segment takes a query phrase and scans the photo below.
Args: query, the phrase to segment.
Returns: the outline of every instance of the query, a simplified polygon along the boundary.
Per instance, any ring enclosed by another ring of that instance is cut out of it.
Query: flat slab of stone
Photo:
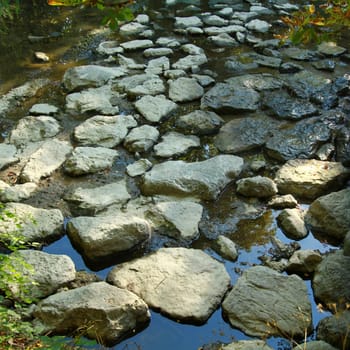
[[[272,348],[267,345],[265,341],[259,340],[242,340],[240,341],[235,342],[225,345],[224,345],[220,348],[223,350],[272,350]]]
[[[150,314],[147,306],[140,298],[126,290],[115,287],[110,285],[105,282],[96,282],[89,285],[55,294],[45,299],[39,303],[35,310],[34,315],[45,327],[49,331],[61,334],[66,334],[83,329],[88,337],[103,342],[105,345],[112,346],[124,338],[129,335],[133,335],[144,327],[149,322]]]
[[[151,230],[149,223],[145,220],[141,218],[119,212],[118,215],[99,216],[95,217],[82,216],[71,219],[68,224],[67,227],[69,237],[79,251],[81,251],[84,257],[90,261],[96,261],[102,258],[114,256],[128,251],[150,238]]]
[[[73,148],[70,143],[65,141],[61,141],[57,139],[52,139],[44,142],[29,158],[27,162],[21,172],[20,177],[23,182],[37,182],[41,179],[49,176],[62,165],[70,153],[72,152]]]
[[[66,71],[63,77],[63,83],[65,88],[70,92],[75,90],[88,88],[95,87],[99,87],[105,84],[110,80],[124,76],[127,72],[125,70],[119,67],[105,67],[97,65],[84,65],[70,68]]]
[[[29,113],[32,115],[53,115],[57,114],[59,110],[58,107],[55,106],[50,104],[44,103],[39,103],[34,105],[30,108]]]
[[[138,40],[133,40],[122,43],[120,45],[124,50],[129,51],[134,50],[138,50],[150,48],[154,46],[154,43],[151,41],[153,40],[145,39],[136,39]]]
[[[19,159],[16,155],[17,151],[17,147],[14,145],[1,143],[0,146],[0,170],[1,170],[19,161]]]
[[[169,82],[169,98],[176,102],[186,102],[195,100],[201,98],[204,93],[203,87],[198,83],[196,79],[184,77],[181,77],[177,79]]]
[[[288,276],[283,275],[269,268],[261,266],[255,266],[245,271],[226,298],[222,305],[224,314],[226,315],[231,325],[241,330],[245,333],[251,336],[261,337],[265,336],[302,337],[306,331],[312,327],[312,319],[311,304],[308,295],[308,290],[303,280],[299,277],[295,275]]]
[[[109,282],[121,288],[125,288],[139,296],[150,306],[173,319],[185,322],[204,323],[219,305],[230,284],[230,278],[224,266],[200,250],[181,248],[161,248],[156,253],[119,265],[112,269],[107,278]]]
[[[132,129],[126,137],[124,141],[124,145],[129,151],[138,152],[144,152],[150,149],[155,143],[159,137],[159,133],[158,129],[152,126],[146,124],[136,128]]]
[[[43,209],[34,207],[26,204],[16,203],[8,203],[1,209],[13,214],[13,218],[6,215],[3,216],[4,220],[0,221],[0,236],[2,232],[19,232],[20,235],[23,235],[23,240],[27,242],[51,242],[60,238],[63,234],[63,223],[64,219],[60,210],[56,209]],[[18,223],[22,227],[18,229]]]
[[[75,140],[79,145],[86,146],[99,146],[113,148],[122,142],[126,136],[130,128],[138,126],[136,120],[130,115],[101,116],[97,115],[88,119],[75,128],[73,135]]]
[[[72,176],[77,176],[99,172],[100,171],[112,167],[114,159],[118,156],[118,151],[103,147],[76,147],[70,157],[66,161],[63,166],[66,173]]]
[[[91,188],[85,188],[79,187],[73,190],[72,192],[65,195],[64,199],[71,203],[73,207],[84,213],[90,213],[94,214],[99,211],[107,207],[112,204],[123,204],[127,202],[131,197],[128,191],[126,181],[125,179],[124,179],[117,182],[97,187]]]
[[[166,98],[164,95],[150,96],[147,95],[142,97],[135,102],[135,106],[139,113],[141,113],[148,121],[156,123],[160,121],[176,110],[179,107],[176,103]]]
[[[144,176],[144,182],[141,190],[147,195],[158,194],[173,195],[192,196],[203,199],[214,200],[220,193],[223,188],[237,177],[243,168],[243,159],[239,157],[231,155],[220,155],[201,162],[187,163],[183,161],[168,161],[154,166],[151,171],[147,172]]]
[[[319,161],[317,160],[296,159],[294,160],[290,160],[282,166],[276,174],[275,181],[281,194],[291,194],[297,197],[312,199],[314,199],[333,190],[341,188],[350,175],[349,170],[340,163],[338,162]]]
[[[27,199],[34,193],[38,186],[37,184],[30,182],[22,184],[16,184],[12,186],[0,180],[0,202],[19,202],[23,200]]]
[[[198,67],[208,62],[207,56],[204,54],[199,54],[195,55],[188,55],[182,58],[181,58],[172,65],[172,68],[176,69],[180,69],[186,71],[194,67]]]
[[[324,55],[334,57],[339,56],[345,53],[347,50],[346,48],[339,46],[334,42],[322,42],[317,48],[318,52],[319,52]]]

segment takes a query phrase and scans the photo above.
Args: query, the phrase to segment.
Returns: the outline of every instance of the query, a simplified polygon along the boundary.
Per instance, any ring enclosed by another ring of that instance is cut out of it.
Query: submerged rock
[[[230,278],[223,265],[198,249],[174,248],[161,248],[155,253],[114,267],[108,275],[107,280],[111,283],[121,288],[125,288],[139,296],[150,306],[173,319],[185,322],[198,323],[204,323],[218,306],[230,283]]]
[[[126,337],[135,333],[146,326],[150,319],[150,314],[147,306],[140,298],[126,290],[115,287],[103,282],[96,282],[85,286],[55,294],[45,299],[38,304],[33,314],[48,332],[68,334],[71,332],[84,330],[84,335],[90,338],[100,341],[106,345],[112,346]]]

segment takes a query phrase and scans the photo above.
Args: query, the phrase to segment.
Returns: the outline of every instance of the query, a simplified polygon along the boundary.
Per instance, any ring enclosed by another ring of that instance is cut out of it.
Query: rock
[[[305,342],[293,348],[292,350],[300,350],[301,348],[307,350],[338,350],[332,346],[324,341],[320,340],[316,341],[309,341],[305,343]]]
[[[32,299],[43,298],[55,293],[59,288],[63,287],[75,279],[76,272],[74,263],[69,256],[50,254],[41,251],[33,250],[20,250],[9,255],[9,264],[12,264],[16,269],[17,273],[19,273],[23,276],[24,280],[23,284],[21,280],[16,281],[6,280],[3,282],[11,291],[13,295],[20,300],[25,297]]]
[[[52,117],[48,116],[28,116],[20,119],[15,128],[11,130],[9,137],[9,142],[17,146],[25,145],[31,142],[42,141],[48,138],[56,136],[61,130],[61,126],[57,120]]]
[[[314,273],[312,284],[315,300],[317,300],[335,312],[345,309],[350,300],[350,257],[344,256],[342,251],[338,250],[330,253],[322,259],[322,260],[318,265]]]
[[[75,189],[71,192],[65,195],[64,199],[69,202],[78,209],[81,214],[85,215],[94,214],[99,211],[113,204],[125,204],[131,197],[128,191],[127,186],[125,179],[109,184],[92,188],[85,188],[79,187]]]
[[[304,49],[296,47],[289,47],[282,50],[282,54],[286,55],[289,58],[300,61],[310,61],[316,58],[317,57],[317,53],[314,51],[308,49]]]
[[[172,68],[177,69],[185,70],[186,71],[193,68],[194,67],[198,67],[208,62],[207,56],[204,54],[198,54],[196,55],[188,55],[182,58],[181,58],[172,65]]]
[[[67,334],[71,332],[84,330],[84,335],[97,340],[107,345],[114,345],[127,336],[133,334],[144,327],[149,321],[150,315],[146,304],[134,294],[124,289],[120,289],[103,282],[96,282],[82,287],[67,291],[60,292],[45,299],[38,304],[34,312],[34,316],[45,326],[46,330],[56,333]]]
[[[118,61],[119,65],[127,70],[142,70],[145,68],[145,64],[141,63],[137,63],[134,59],[126,57],[120,54],[118,54]]]
[[[326,56],[329,56],[334,57],[339,56],[345,53],[347,50],[346,48],[339,46],[334,42],[323,42],[317,46],[317,51]]]
[[[108,41],[104,41],[99,44],[96,50],[100,55],[110,56],[111,55],[115,55],[124,52],[124,50],[120,45],[119,47],[119,42],[115,40],[112,40]]]
[[[66,110],[70,113],[77,114],[90,112],[91,113],[107,115],[113,115],[118,114],[119,110],[118,106],[115,106],[112,102],[114,98],[118,97],[117,93],[111,91],[111,86],[107,85],[97,88],[91,88],[80,92],[72,93],[66,96]]]
[[[333,72],[335,68],[336,64],[335,61],[326,59],[318,61],[312,63],[313,67],[319,70],[323,70]]]
[[[206,109],[208,108],[213,109],[218,112],[228,113],[247,112],[252,112],[257,110],[260,97],[259,93],[252,89],[247,88],[243,88],[237,87],[232,84],[226,83],[217,83],[215,86],[205,93],[201,100],[201,108]]]
[[[192,16],[188,17],[175,17],[175,22],[174,27],[180,29],[186,29],[189,27],[202,27],[203,24],[201,19],[199,17],[195,16]]]
[[[149,160],[145,159],[140,159],[135,162],[131,164],[130,164],[126,167],[126,171],[129,176],[133,177],[137,176],[142,175],[147,171],[151,169],[153,165]]]
[[[135,19],[135,21],[142,24],[146,24],[150,23],[150,19],[148,15],[146,14],[138,14]]]
[[[220,16],[216,15],[211,15],[203,17],[203,21],[205,25],[210,26],[225,26],[229,24],[229,21],[225,19]]]
[[[224,124],[224,120],[214,112],[200,110],[196,110],[192,112],[181,116],[176,119],[176,127],[177,127],[189,133],[197,135],[209,135],[217,132],[222,125]]]
[[[149,48],[154,46],[154,43],[151,41],[153,40],[145,39],[141,39],[137,40],[134,40],[125,42],[120,44],[120,45],[124,50],[129,51],[145,49]]]
[[[214,248],[220,256],[221,256],[225,259],[232,261],[236,261],[238,257],[238,254],[236,246],[234,242],[225,236],[223,235],[219,235],[215,241]]]
[[[292,209],[283,209],[279,215],[278,214],[277,221],[279,226],[287,237],[294,240],[299,240],[304,238],[307,236],[308,232],[304,222],[304,215],[297,207]]]
[[[350,131],[347,127],[342,127],[336,131],[336,160],[343,163],[344,166],[346,166],[350,167]]]
[[[262,20],[257,19],[253,19],[247,23],[245,24],[246,28],[253,31],[261,33],[267,33],[271,26],[272,25],[267,22]]]
[[[287,92],[279,91],[276,91],[265,94],[263,101],[264,108],[267,108],[270,113],[271,114],[281,119],[297,120],[308,117],[318,114],[318,109],[311,103],[307,101],[291,97]]]
[[[156,40],[156,44],[162,46],[170,48],[176,48],[182,45],[180,43],[176,38],[160,37]]]
[[[19,161],[19,158],[16,156],[17,152],[17,148],[15,145],[9,144],[0,143],[0,170],[2,170],[15,163]]]
[[[160,47],[158,48],[149,48],[145,50],[144,49],[143,55],[148,58],[149,57],[159,57],[172,55],[174,53],[173,49],[169,48],[166,48]]]
[[[37,242],[38,243],[49,243],[60,238],[63,234],[63,216],[60,210],[56,209],[46,209],[36,208],[27,204],[15,203],[8,203],[0,210],[10,213],[10,215],[2,215],[3,219],[0,223],[0,233],[13,232],[13,234],[19,233],[18,234],[23,241],[31,243]]]
[[[281,64],[279,68],[280,73],[296,73],[304,69],[303,66],[292,62],[285,62]]]
[[[343,167],[341,163],[314,160],[296,159],[294,160],[290,160],[281,167],[277,173],[275,179],[279,192],[283,194],[291,194],[297,197],[312,199],[314,199],[326,193],[343,186],[347,178],[349,178],[349,171]]]
[[[243,33],[247,31],[247,30],[244,26],[235,24],[231,24],[233,25],[226,26],[224,27],[212,26],[204,28],[204,31],[206,35],[211,36],[219,35],[225,33],[230,34]]]
[[[174,156],[178,156],[184,154],[192,148],[200,146],[200,140],[197,136],[191,135],[184,135],[177,132],[169,132],[162,136],[161,142],[154,146],[155,155],[160,157],[164,157],[169,158]]]
[[[41,63],[46,63],[50,61],[50,60],[49,56],[45,53],[43,52],[37,51],[35,52],[34,53],[34,58],[36,62]]]
[[[223,346],[219,349],[222,350],[272,350],[272,348],[267,345],[265,341],[259,340],[243,340],[235,342]]]
[[[280,66],[282,62],[281,58],[264,55],[255,53],[250,53],[249,52],[248,57],[250,57],[253,59],[254,63],[256,63],[260,66],[265,67],[274,68],[278,69]]]
[[[313,274],[317,266],[322,260],[322,256],[318,251],[312,250],[306,249],[308,250],[301,250],[295,251],[289,260],[286,269],[287,272],[291,274],[295,273],[304,277]]]
[[[248,335],[260,337],[268,336],[301,337],[312,327],[312,321],[311,304],[308,295],[307,288],[302,279],[296,275],[286,276],[279,273],[269,268],[261,266],[255,266],[245,271],[226,297],[222,305],[224,313],[232,326],[238,328]]]
[[[226,79],[225,81],[230,84],[237,87],[243,88],[247,88],[255,90],[261,92],[265,91],[276,90],[280,91],[281,89],[285,85],[284,81],[270,74],[266,73],[262,73],[260,74],[246,74],[233,77]],[[247,56],[248,59],[251,56]]]
[[[272,136],[266,141],[265,148],[269,156],[280,161],[285,161],[298,158],[311,158],[315,157],[321,145],[330,140],[332,133],[328,125],[318,118],[311,118],[306,120],[302,120],[296,123],[291,127],[276,131],[272,130]]]
[[[176,103],[167,99],[164,95],[160,95],[156,96],[144,96],[139,99],[135,102],[135,106],[139,113],[140,113],[149,121],[154,123],[159,122],[170,114],[174,112],[178,107]]]
[[[291,195],[287,194],[289,195],[274,196],[268,203],[268,206],[275,209],[295,208],[298,204],[297,200]]]
[[[114,159],[118,156],[118,151],[102,147],[76,147],[71,155],[64,164],[64,171],[69,175],[73,176],[77,176],[94,173],[107,169],[112,167]]]
[[[335,315],[327,317],[321,320],[320,321],[317,328],[317,339],[325,341],[338,349],[344,349],[348,350],[350,347],[349,331],[350,317],[350,311],[346,310],[346,311],[339,312]],[[333,349],[333,347],[330,348]]]
[[[159,138],[159,131],[155,127],[147,125],[143,125],[139,127],[132,129],[125,139],[124,141],[124,145],[129,151],[136,152],[145,152],[152,148],[154,144]]]
[[[73,148],[69,143],[65,141],[61,141],[57,139],[51,139],[53,140],[48,140],[42,143],[38,149],[33,153],[32,153],[21,172],[20,177],[21,181],[26,182],[37,182],[41,179],[49,176],[61,166],[65,161],[68,155],[72,152]]]
[[[170,62],[168,58],[164,56],[162,57],[160,57],[152,59],[148,61],[147,67],[145,71],[146,74],[155,74],[160,75],[164,73],[166,71],[170,69]]]
[[[222,126],[217,136],[214,140],[215,145],[221,152],[237,154],[243,152],[250,151],[263,146],[270,135],[277,125],[275,121],[269,118],[261,118],[247,117],[245,118],[236,118],[228,122]]]
[[[203,86],[199,85],[196,79],[184,77],[181,77],[177,79],[169,82],[169,98],[176,102],[186,102],[195,100],[201,98],[204,93]]]
[[[231,47],[235,47],[239,45],[237,41],[230,35],[227,33],[221,33],[221,34],[209,36],[208,39],[209,43],[210,43],[216,46],[221,47],[227,48]]]
[[[21,201],[29,198],[37,188],[37,184],[28,182],[28,183],[23,184],[19,184],[11,186],[4,182],[0,180],[0,202],[19,202]]]
[[[308,225],[314,234],[327,238],[327,240],[338,243],[343,241],[347,233],[350,229],[350,189],[345,189],[340,191],[331,193],[327,195],[317,198],[310,206],[305,218]]]
[[[350,230],[346,235],[344,240],[343,253],[345,256],[349,256],[350,258]]]
[[[37,103],[31,107],[29,111],[30,115],[54,115],[58,113],[59,109],[55,106],[50,104],[44,103]]]
[[[118,145],[123,141],[127,134],[129,129],[137,126],[136,120],[130,115],[123,115],[107,116],[97,115],[86,120],[75,128],[73,134],[75,140],[79,145],[86,146],[98,146],[112,148]]]
[[[128,22],[130,23],[126,23],[120,26],[119,31],[120,34],[125,36],[136,35],[137,35],[141,33],[147,29],[147,26],[143,24],[136,22]]]
[[[269,178],[260,176],[256,176],[254,177],[244,178],[239,180],[236,182],[237,186],[237,192],[243,196],[252,197],[262,198],[271,197],[277,193],[277,187],[273,180]]]
[[[168,161],[154,166],[151,171],[147,172],[144,177],[144,182],[142,186],[142,190],[146,195],[159,194],[163,194],[168,195],[172,194],[190,196],[210,200],[215,200],[223,188],[230,182],[238,176],[242,169],[243,165],[243,159],[239,157],[228,155],[221,155],[201,162],[187,163],[183,161]]]
[[[202,216],[203,208],[201,205],[194,202],[186,201],[166,201],[164,202],[160,202],[154,205],[146,214],[147,219],[152,221],[155,231],[162,234],[176,239],[182,241],[189,242],[198,237],[199,233],[198,226]]]
[[[76,217],[70,220],[67,227],[69,237],[72,242],[88,261],[96,262],[104,258],[115,257],[119,254],[125,253],[138,246],[146,240],[150,239],[151,231],[149,223],[145,220],[135,216],[120,213],[118,215],[110,216],[104,216],[90,217],[84,216]]]
[[[152,308],[173,319],[181,321],[201,324],[205,322],[219,305],[230,284],[230,278],[223,265],[198,249],[174,248],[161,248],[155,253],[114,267],[106,277],[109,282],[121,288],[125,288],[138,295]]]
[[[89,88],[95,88],[104,85],[109,81],[124,76],[127,72],[119,67],[106,67],[95,65],[84,65],[70,68],[66,71],[63,77],[63,85],[69,92],[82,89]]]

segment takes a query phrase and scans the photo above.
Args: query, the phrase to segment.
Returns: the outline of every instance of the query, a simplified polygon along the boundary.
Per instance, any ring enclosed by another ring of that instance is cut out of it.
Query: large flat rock
[[[125,288],[139,296],[151,307],[174,319],[186,322],[201,323],[205,322],[219,305],[230,284],[230,278],[224,266],[200,250],[181,248],[162,248],[155,253],[117,266],[107,276],[109,282],[121,288]]]

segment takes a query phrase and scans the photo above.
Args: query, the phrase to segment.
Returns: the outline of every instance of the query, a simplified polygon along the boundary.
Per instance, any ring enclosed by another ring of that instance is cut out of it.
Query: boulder
[[[152,126],[148,125],[142,125],[142,126],[132,129],[126,137],[124,141],[124,145],[129,151],[136,152],[145,152],[152,148],[155,143],[159,137],[159,133],[158,129]]]
[[[318,265],[314,273],[312,284],[315,299],[335,312],[346,308],[350,301],[350,257],[344,256],[342,250],[337,250],[339,251],[332,252],[325,256]]]
[[[155,96],[160,94],[164,94],[166,89],[162,79],[161,79],[155,74],[136,74],[122,78],[116,81],[115,85],[117,89],[125,92],[132,97],[140,96],[145,95],[150,95]]]
[[[79,145],[86,146],[98,146],[112,148],[118,145],[123,141],[127,134],[129,129],[137,126],[136,120],[130,115],[101,116],[97,115],[86,120],[75,128],[73,134],[75,140]]]
[[[169,82],[169,98],[176,102],[186,102],[195,100],[201,98],[204,93],[203,86],[199,85],[196,79],[184,77],[181,77],[177,79]]]
[[[301,250],[295,251],[289,260],[287,265],[286,270],[289,274],[296,273],[302,277],[306,277],[312,275],[315,270],[317,266],[322,260],[322,256],[318,251],[312,250],[306,249],[308,250]]]
[[[46,209],[36,208],[27,204],[15,203],[8,203],[0,210],[10,214],[2,215],[3,219],[0,223],[0,235],[2,233],[6,234],[11,233],[16,234],[26,242],[32,243],[36,242],[41,243],[48,243],[58,239],[63,235],[63,223],[64,219],[60,210],[56,209]]]
[[[34,183],[29,182],[27,183],[22,184],[18,184],[11,186],[4,182],[0,180],[0,202],[19,202],[26,199],[30,198],[30,197],[36,190],[38,186]]]
[[[110,205],[114,204],[118,204],[122,205],[126,203],[131,197],[128,191],[126,181],[125,179],[116,182],[92,188],[85,188],[79,187],[75,189],[71,192],[65,195],[64,199],[68,201],[72,205],[74,209],[79,211],[80,214],[94,214]]]
[[[76,331],[81,334],[110,346],[114,345],[125,337],[133,335],[147,325],[150,319],[150,314],[146,304],[140,298],[126,290],[115,287],[103,282],[97,282],[75,289],[61,292],[53,295],[45,299],[38,304],[33,314],[45,328],[49,332],[61,334],[65,334]]]
[[[188,55],[182,58],[181,58],[172,65],[172,68],[186,71],[195,68],[193,67],[198,67],[208,62],[208,57],[204,54],[197,54],[195,55]]]
[[[334,347],[328,343],[324,341],[320,340],[316,340],[314,341],[310,341],[302,343],[293,348],[292,350],[302,350],[300,349],[307,350],[336,350],[338,349]]]
[[[144,176],[144,182],[142,186],[142,190],[146,195],[159,194],[169,195],[173,194],[198,197],[203,199],[212,200],[216,199],[224,187],[238,176],[243,167],[243,159],[232,155],[220,155],[201,162],[187,163],[183,161],[168,161],[154,166],[151,171],[147,172]]]
[[[99,87],[106,84],[110,80],[124,76],[127,72],[119,67],[105,67],[97,65],[84,65],[70,68],[66,71],[63,77],[63,84],[66,89],[70,92],[75,90],[88,88],[95,87]]]
[[[206,321],[219,305],[230,284],[230,278],[223,265],[200,250],[181,248],[161,248],[156,252],[147,256],[114,267],[106,277],[109,282],[121,288],[125,288],[139,296],[151,307],[175,320],[200,324]]]
[[[327,195],[320,197],[311,203],[305,218],[308,225],[314,234],[319,235],[335,243],[341,243],[350,229],[350,189],[345,189],[340,191],[331,193]]]
[[[268,202],[268,206],[274,209],[280,209],[291,208],[295,208],[298,204],[297,200],[291,195],[280,195],[282,196],[277,195],[279,196],[275,196]]]
[[[31,154],[21,172],[20,176],[21,182],[37,182],[41,179],[49,176],[55,171],[63,164],[70,153],[72,152],[73,148],[70,143],[56,139],[49,139],[41,144],[39,148],[35,152]]]
[[[232,326],[238,328],[248,335],[257,337],[274,336],[280,336],[293,338],[303,337],[306,331],[312,327],[312,319],[311,304],[308,295],[307,287],[302,279],[296,275],[286,276],[279,273],[269,268],[261,266],[255,266],[245,271],[239,279],[225,299],[222,305],[223,311]]]
[[[58,289],[67,285],[67,284],[75,279],[76,273],[74,264],[70,257],[63,255],[49,254],[41,251],[33,250],[20,250],[9,255],[9,261],[6,262],[15,268],[17,272],[21,274],[24,282],[22,284],[22,279],[18,281],[3,281],[7,288],[11,290],[13,296],[21,300],[24,297],[32,299],[43,298],[55,293]]]
[[[9,166],[19,161],[19,158],[16,156],[17,152],[17,147],[14,145],[1,143],[0,146],[0,170],[4,169]]]
[[[296,208],[290,209],[283,209],[277,217],[277,221],[279,226],[287,237],[294,240],[298,240],[302,239],[306,237],[308,233],[308,231],[305,225],[304,218],[304,213],[300,209]]]
[[[155,155],[161,157],[167,157],[169,158],[174,156],[178,156],[184,154],[192,148],[199,147],[200,145],[200,140],[197,136],[193,135],[184,135],[177,132],[169,132],[161,137],[161,142],[154,146]]]
[[[257,19],[253,19],[247,23],[245,25],[247,29],[257,32],[262,33],[267,33],[271,26],[271,24],[265,21]]]
[[[273,180],[269,178],[260,176],[256,176],[254,177],[244,178],[237,181],[237,192],[244,196],[250,197],[265,198],[274,196],[277,192],[277,187]]]
[[[223,235],[219,235],[215,241],[213,249],[221,256],[225,259],[232,261],[236,261],[238,257],[238,254],[236,246],[234,242],[225,236]]]
[[[163,95],[158,95],[156,96],[144,96],[139,99],[135,102],[135,106],[138,112],[142,114],[147,120],[154,123],[159,122],[177,109],[178,107],[176,103],[168,99]]]
[[[68,174],[72,176],[77,176],[94,173],[107,169],[112,167],[114,159],[118,156],[118,151],[107,148],[101,147],[76,147],[71,155],[64,164],[64,171]]]
[[[350,173],[341,163],[324,161],[300,159],[294,159],[286,162],[278,171],[275,178],[275,181],[281,194],[291,194],[295,196],[310,199],[314,199],[335,189],[335,190],[341,188],[349,177]]]
[[[154,58],[148,61],[147,66],[146,70],[145,68],[145,73],[150,74],[155,74],[160,75],[164,73],[166,71],[170,69],[170,62],[168,57],[162,56],[163,57]]]
[[[131,164],[130,164],[126,167],[126,171],[129,176],[133,177],[137,176],[142,175],[147,171],[151,169],[153,165],[148,159],[141,158],[135,162]]]
[[[54,118],[49,116],[28,116],[20,119],[15,128],[11,130],[9,137],[9,142],[17,146],[25,145],[31,142],[42,141],[48,138],[51,138],[57,135],[61,130],[61,126],[58,121]]]
[[[77,217],[70,220],[67,227],[69,238],[88,261],[92,262],[127,252],[136,247],[146,240],[150,238],[151,230],[149,223],[144,219],[119,212],[117,216],[106,215],[94,217]]]

